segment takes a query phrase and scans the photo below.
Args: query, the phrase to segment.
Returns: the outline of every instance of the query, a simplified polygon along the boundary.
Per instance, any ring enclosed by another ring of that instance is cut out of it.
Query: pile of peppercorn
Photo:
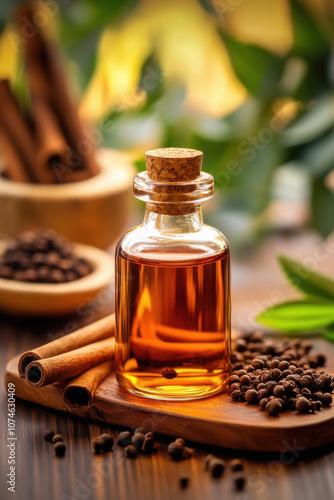
[[[88,275],[92,272],[92,266],[83,258],[76,256],[73,252],[70,244],[63,239],[55,231],[46,229],[35,231],[26,231],[22,233],[14,239],[8,240],[5,251],[0,257],[0,278],[19,281],[38,283],[63,283],[73,281]]]
[[[318,411],[324,406],[330,406],[332,402],[332,393],[334,389],[333,377],[323,371],[314,370],[325,365],[325,356],[321,354],[310,354],[313,345],[307,341],[285,339],[278,343],[264,338],[261,332],[251,332],[236,339],[231,358],[232,362],[232,375],[227,379],[232,399],[236,401],[259,405],[261,409],[265,410],[271,415],[276,415],[287,410],[296,410],[302,413],[308,413]]]

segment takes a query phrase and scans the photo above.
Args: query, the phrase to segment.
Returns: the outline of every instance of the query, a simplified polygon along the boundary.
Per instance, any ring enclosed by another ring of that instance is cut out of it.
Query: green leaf
[[[333,343],[334,343],[334,331],[326,331],[322,333],[322,336],[327,340]]]
[[[268,308],[257,316],[257,320],[259,323],[284,332],[296,332],[315,331],[327,327],[333,323],[334,319],[334,302],[329,302],[323,303],[319,302],[315,299],[307,299],[285,302]]]
[[[232,38],[225,33],[219,31],[229,53],[234,70],[241,81],[246,87],[250,93],[263,99],[263,94],[271,93],[278,80],[283,68],[283,62],[278,58],[272,54],[257,46],[244,44]]]
[[[297,288],[307,295],[314,296],[329,300],[334,300],[334,280],[331,279],[312,270],[295,260],[285,256],[279,256],[278,260],[288,280]]]
[[[334,197],[333,192],[326,187],[323,183],[321,179],[315,179],[313,183],[312,200],[312,224],[315,229],[319,232],[321,236],[326,237],[334,230],[334,219],[332,215],[334,212]]]
[[[316,22],[314,16],[311,16],[307,10],[303,7],[299,1],[295,0],[290,0],[290,5],[294,36],[295,43],[293,52],[299,56],[309,60],[318,59],[320,53],[326,51],[326,40],[324,36],[323,31]]]

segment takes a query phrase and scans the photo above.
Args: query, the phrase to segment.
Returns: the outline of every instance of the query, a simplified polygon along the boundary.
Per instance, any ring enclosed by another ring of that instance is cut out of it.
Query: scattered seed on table
[[[173,460],[181,460],[183,456],[184,447],[182,444],[174,442],[173,442],[168,445],[168,452]]]
[[[212,476],[216,478],[221,477],[224,471],[225,467],[225,462],[221,459],[214,457],[209,462],[209,472],[210,470]]]
[[[120,432],[117,440],[117,444],[124,447],[131,444],[132,437],[130,431],[122,431],[124,432]]]
[[[242,461],[240,459],[236,458],[237,459],[232,459],[230,463],[230,467],[233,472],[242,471],[244,467]]]
[[[53,430],[49,429],[45,431],[44,435],[44,439],[47,441],[52,442],[52,438],[53,438],[55,434]]]
[[[138,451],[136,447],[132,445],[129,445],[125,447],[125,455],[129,458],[136,458],[138,454]]]
[[[52,443],[56,444],[55,443],[63,441],[63,436],[60,434],[56,434],[52,437],[52,441],[51,439]]]
[[[61,441],[59,441],[54,444],[54,450],[57,457],[61,457],[65,455],[66,449],[66,444]]]
[[[186,489],[188,487],[189,483],[189,478],[185,476],[184,477],[180,477],[179,480],[180,487],[183,489]]]
[[[239,491],[243,490],[246,480],[244,474],[241,472],[235,473],[233,478],[236,489]]]
[[[141,450],[143,446],[145,438],[144,434],[140,433],[135,433],[132,437],[131,443],[137,450]]]
[[[212,459],[215,458],[213,454],[209,454],[205,456],[204,461],[205,469],[208,470],[209,468],[209,464]]]
[[[182,458],[187,459],[193,457],[195,453],[195,450],[192,448],[188,447],[184,447],[183,454],[182,453]]]

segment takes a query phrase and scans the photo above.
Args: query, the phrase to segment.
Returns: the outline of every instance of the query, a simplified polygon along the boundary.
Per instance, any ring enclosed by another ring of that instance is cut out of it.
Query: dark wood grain
[[[142,456],[136,460],[124,460],[124,449],[116,447],[114,452],[103,456],[94,456],[90,451],[91,440],[103,431],[111,430],[116,436],[120,428],[101,425],[92,423],[17,400],[16,404],[17,446],[17,483],[16,494],[7,492],[5,483],[7,470],[6,455],[6,430],[7,410],[5,386],[1,383],[1,421],[2,431],[0,435],[1,485],[1,498],[8,499],[31,500],[217,500],[225,499],[240,500],[332,500],[334,490],[334,445],[307,452],[299,451],[297,457],[281,449],[282,453],[239,452],[218,448],[195,445],[196,456],[190,460],[178,463],[172,461],[166,451],[169,438],[161,438],[162,452],[152,456]],[[110,312],[104,305],[106,301],[103,296],[100,303],[84,308],[75,317],[49,322],[28,322],[0,317],[0,366],[2,381],[7,361],[15,355],[53,339],[55,334],[63,334],[90,322]],[[253,285],[257,265],[259,270],[259,276],[271,271],[270,250],[267,246],[258,259],[249,258],[249,266],[234,264],[234,321],[238,327],[239,320],[246,319],[255,302],[264,303],[273,288],[289,289],[281,281],[277,271],[271,273],[271,285],[264,279],[263,289],[258,286],[255,295]],[[213,480],[203,468],[203,458],[207,452],[213,452],[228,460],[236,456],[244,458],[248,482],[244,494],[236,493],[233,488],[230,470],[219,480]],[[42,436],[45,429],[51,427],[63,434],[68,445],[67,456],[60,460],[53,457],[52,445],[44,441]],[[334,346],[315,338],[316,350],[325,350],[328,357],[328,369],[334,370]],[[284,240],[272,245],[272,254],[281,251],[289,252],[289,244]],[[189,475],[190,481],[188,490],[180,490],[178,480],[181,475]],[[306,247],[304,240],[300,251],[306,255],[312,246]],[[243,283],[239,284],[238,278],[242,273]],[[328,266],[329,260],[321,265]],[[263,279],[258,277],[258,284]]]

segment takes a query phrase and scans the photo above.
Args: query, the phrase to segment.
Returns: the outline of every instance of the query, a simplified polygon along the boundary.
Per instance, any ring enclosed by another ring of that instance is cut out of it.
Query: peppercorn
[[[243,473],[238,472],[237,474],[234,474],[233,478],[236,489],[239,491],[243,490],[243,489],[245,485],[246,479]]]
[[[211,473],[212,477],[217,478],[221,477],[224,471],[225,467],[225,462],[222,460],[218,458],[214,457],[209,462],[209,470]]]
[[[100,438],[104,443],[104,447],[105,451],[110,451],[112,448],[114,443],[114,439],[113,436],[107,433],[103,433],[103,434],[99,436],[99,440]]]
[[[239,383],[240,381],[239,377],[236,375],[232,375],[227,379],[227,383],[230,387],[233,383]]]
[[[302,413],[308,413],[310,409],[310,404],[309,400],[302,396],[303,397],[299,397],[296,401],[296,410]]]
[[[281,402],[276,399],[272,399],[274,400],[268,402],[265,408],[268,414],[274,416],[278,415],[282,410],[282,406]]]
[[[145,433],[144,440],[141,450],[144,453],[152,453],[154,448],[155,439],[153,433],[151,432]]]
[[[95,438],[92,442],[92,445],[94,453],[97,454],[103,453],[106,451],[105,448],[105,443],[103,439],[99,438]]]
[[[183,438],[179,437],[180,438],[176,438],[174,442],[177,443],[181,444],[183,446],[187,445],[186,444],[185,440]]]
[[[189,483],[189,478],[185,476],[181,477],[180,476],[179,481],[180,486],[182,489],[186,489],[188,487]]]
[[[176,460],[181,460],[183,457],[184,446],[181,445],[183,444],[173,442],[168,445],[168,452],[173,460],[178,461]]]
[[[136,447],[136,449],[141,450],[144,443],[145,437],[142,433],[136,433],[132,436],[131,443],[132,445]]]
[[[268,390],[266,389],[262,389],[258,391],[258,400],[260,400],[264,398],[268,398],[269,396],[270,395]]]
[[[59,441],[54,444],[54,450],[57,457],[62,457],[65,455],[66,449],[66,445],[61,441]]]
[[[246,391],[245,395],[245,399],[248,403],[253,404],[257,403],[258,401],[258,394],[256,390],[254,389],[250,389]]]
[[[136,447],[132,445],[127,445],[124,450],[127,458],[131,458],[132,459],[137,457],[138,453],[138,451]]]
[[[55,443],[63,441],[63,436],[60,434],[55,434],[52,438],[51,440],[53,444],[54,443],[55,445]]]
[[[330,393],[324,393],[321,398],[321,403],[326,407],[331,405],[332,401],[332,397]]]
[[[211,459],[215,458],[213,454],[209,454],[207,455],[206,455],[204,459],[205,469],[208,470],[209,468],[209,463],[211,460]]]
[[[241,460],[236,458],[236,459],[231,460],[230,465],[232,471],[235,472],[243,470],[243,464]]]
[[[46,430],[44,434],[44,439],[47,441],[52,442],[52,438],[53,438],[55,434],[53,430],[49,429],[50,430]]]
[[[120,432],[117,440],[117,444],[124,447],[131,444],[132,437],[130,432],[128,431],[122,431],[124,432]]]
[[[273,390],[273,394],[278,397],[282,399],[285,394],[285,390],[283,386],[281,385],[276,385]]]
[[[231,394],[232,399],[235,401],[239,401],[241,399],[242,395],[241,391],[239,390],[234,390]]]
[[[192,448],[188,447],[184,447],[184,448],[182,456],[183,459],[187,459],[193,457],[195,453],[195,450]]]
[[[177,377],[177,373],[173,368],[167,367],[168,368],[164,368],[161,373],[163,374],[161,375],[167,379],[175,379],[173,378]]]

